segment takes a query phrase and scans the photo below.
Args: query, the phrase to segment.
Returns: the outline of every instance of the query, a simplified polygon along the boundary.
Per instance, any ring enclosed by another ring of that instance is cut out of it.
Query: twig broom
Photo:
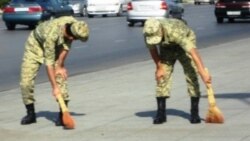
[[[212,85],[211,84],[207,84],[207,91],[208,99],[209,107],[206,117],[205,121],[207,122],[205,123],[224,123],[224,118],[222,113],[218,107],[216,105],[214,94],[214,92],[212,88]]]
[[[59,103],[61,109],[62,111],[63,117],[62,121],[63,120],[64,127],[67,129],[74,129],[75,127],[75,123],[72,117],[69,112],[68,108],[67,108],[63,99],[60,93],[58,96],[57,94],[57,99]]]

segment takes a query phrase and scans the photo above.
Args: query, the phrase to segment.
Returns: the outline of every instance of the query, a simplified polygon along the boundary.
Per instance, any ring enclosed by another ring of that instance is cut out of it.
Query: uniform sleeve
[[[63,48],[63,49],[68,50],[72,49],[71,48],[71,42],[66,42],[62,44]]]
[[[196,48],[196,37],[193,31],[191,29],[186,37],[185,37],[181,40],[180,44],[185,51],[188,52],[193,48]]]
[[[146,45],[146,46],[148,49],[152,49],[156,47],[155,45],[151,45],[147,44],[145,35],[144,37],[144,41]]]
[[[45,65],[51,65],[55,64],[55,45],[56,47],[55,40],[52,38],[47,38],[44,43],[44,61]]]

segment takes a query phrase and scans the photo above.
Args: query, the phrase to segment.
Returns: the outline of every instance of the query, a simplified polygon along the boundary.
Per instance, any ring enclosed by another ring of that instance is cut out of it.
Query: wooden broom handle
[[[68,112],[69,111],[65,103],[63,98],[62,98],[61,94],[58,94],[57,97],[57,99],[59,103],[60,107],[62,110],[62,112]]]
[[[214,92],[212,86],[212,84],[211,83],[207,83],[206,85],[207,89],[208,101],[211,106],[215,106],[216,104],[215,97],[214,96]],[[209,73],[208,68],[205,68],[206,72]]]
[[[207,84],[207,89],[208,101],[211,106],[215,106],[216,104],[215,97],[214,96],[214,92],[212,88],[211,84]]]

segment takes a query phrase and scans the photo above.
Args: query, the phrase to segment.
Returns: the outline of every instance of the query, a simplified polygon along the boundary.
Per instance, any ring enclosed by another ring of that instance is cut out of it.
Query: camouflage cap
[[[78,39],[82,41],[87,41],[87,40],[89,36],[89,31],[88,26],[85,22],[81,21],[79,21],[72,23],[72,24],[70,29],[73,35]]]
[[[162,39],[162,32],[161,25],[160,21],[154,18],[148,18],[150,19],[146,20],[145,25],[144,23],[143,33],[145,37],[146,41],[147,44],[151,45],[155,45],[160,43]]]

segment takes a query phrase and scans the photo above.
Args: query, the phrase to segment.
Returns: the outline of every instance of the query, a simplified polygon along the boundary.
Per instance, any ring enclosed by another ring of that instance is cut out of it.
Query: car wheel
[[[217,17],[217,23],[223,23],[223,18]]]
[[[128,22],[128,26],[131,27],[135,26],[134,25],[134,22]]]
[[[121,17],[123,13],[122,6],[119,8],[119,10],[117,14],[118,18],[120,15]]]
[[[69,13],[69,16],[74,16],[75,14],[73,10]]]
[[[103,14],[105,15],[102,15],[102,17],[107,17],[107,14]]]
[[[229,23],[233,23],[234,22],[234,18],[230,18],[228,19]]]
[[[144,26],[145,22],[146,21],[142,21],[141,24],[141,26]]]
[[[80,16],[84,16],[84,18],[87,14],[86,7],[83,7],[82,12],[81,10]]]
[[[36,25],[29,25],[29,29],[31,30],[35,29]]]
[[[6,23],[6,26],[8,30],[15,30],[15,28],[16,24],[10,23]]]
[[[88,14],[88,16],[87,14],[88,18],[93,18],[93,15]]]
[[[56,19],[55,18],[55,16],[53,15],[51,15],[49,19],[50,20]]]

